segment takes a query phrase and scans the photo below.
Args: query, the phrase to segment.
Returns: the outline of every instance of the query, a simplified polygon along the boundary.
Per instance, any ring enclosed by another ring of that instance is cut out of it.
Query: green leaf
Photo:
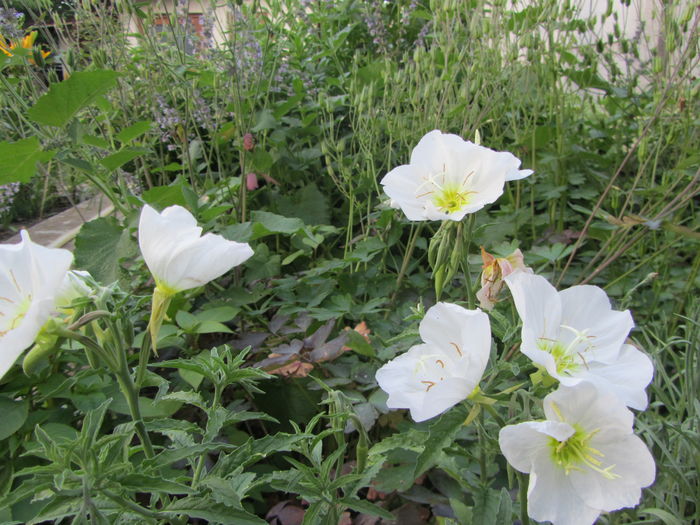
[[[136,245],[130,234],[128,229],[123,228],[119,222],[113,217],[105,217],[88,222],[83,225],[75,241],[75,262],[76,266],[88,271],[99,283],[108,284],[116,281],[119,277],[120,266],[119,261],[123,258],[136,256],[137,252]]]
[[[417,459],[414,474],[414,479],[436,464],[443,449],[449,445],[454,441],[454,437],[462,426],[467,416],[467,408],[463,403],[441,415],[437,421],[430,426],[425,448],[420,454]]]
[[[149,150],[144,148],[126,148],[104,158],[99,161],[101,165],[108,169],[109,171],[113,171],[134,159],[144,154],[149,152]]]
[[[42,151],[37,137],[30,137],[13,143],[7,142],[0,142],[0,185],[16,182],[27,182],[36,174],[36,162],[45,162],[49,160],[54,156],[55,152],[51,151]]]
[[[137,122],[130,126],[121,130],[115,137],[119,141],[123,143],[129,142],[134,139],[142,135],[150,130],[153,124],[151,121],[143,120]]]
[[[181,515],[185,515],[190,519],[195,518],[224,524],[237,525],[267,525],[267,522],[243,510],[229,507],[218,503],[214,503],[208,498],[186,497],[173,502],[160,511],[170,514]]]
[[[253,234],[250,239],[255,239],[267,236],[273,234],[286,234],[290,235],[296,233],[305,227],[304,223],[301,219],[284,217],[273,213],[262,211],[254,211],[251,215],[253,226]]]
[[[28,416],[28,404],[26,400],[17,401],[6,397],[0,397],[0,414],[2,414],[2,425],[0,425],[0,441],[10,436],[22,427]]]
[[[62,82],[52,84],[46,94],[42,96],[28,112],[29,117],[37,123],[58,127],[62,127],[80,110],[95,102],[97,98],[106,93],[116,85],[119,73],[109,70],[96,70],[73,73],[70,78]]]
[[[195,492],[193,489],[186,485],[159,477],[148,476],[143,474],[131,473],[118,480],[120,484],[127,489],[140,492],[147,488],[149,492],[152,491],[162,492],[170,494],[191,494]]]
[[[177,183],[167,186],[156,186],[144,192],[142,195],[143,200],[149,204],[159,209],[162,209],[174,205],[186,206],[182,185],[181,183]]]
[[[274,116],[270,109],[264,109],[259,112],[256,117],[256,125],[250,130],[254,133],[276,127],[277,121]]]
[[[499,491],[483,487],[474,496],[475,503],[472,515],[472,522],[485,525],[499,525],[503,523],[512,523],[512,502],[507,490],[504,488]]]
[[[82,141],[83,143],[104,149],[110,149],[111,147],[110,143],[106,140],[98,136],[96,136],[87,134],[82,136]]]
[[[648,514],[660,519],[665,525],[683,525],[684,521],[681,520],[667,511],[657,508],[647,508],[639,510],[639,514]]]
[[[339,500],[340,503],[353,510],[362,513],[377,516],[389,520],[394,520],[395,516],[388,511],[368,501],[351,498],[344,498]]]
[[[354,330],[350,330],[348,333],[348,339],[345,344],[347,346],[357,353],[364,356],[373,357],[376,355],[374,348],[368,343],[364,336]]]

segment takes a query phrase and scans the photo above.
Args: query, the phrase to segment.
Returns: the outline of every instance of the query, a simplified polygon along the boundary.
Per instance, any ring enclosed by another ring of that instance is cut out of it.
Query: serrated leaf
[[[151,129],[153,122],[145,120],[137,122],[130,126],[121,130],[115,137],[119,141],[123,143],[128,142],[142,135]]]
[[[512,502],[507,490],[504,488],[499,491],[485,487],[482,487],[474,496],[475,503],[473,508],[472,517],[473,523],[488,525],[498,525],[512,522]]]
[[[118,480],[121,485],[129,490],[140,492],[147,488],[149,492],[152,491],[162,492],[170,494],[191,494],[195,492],[192,488],[184,484],[158,477],[150,476],[142,474],[134,473],[129,474]]]
[[[28,112],[29,117],[37,123],[58,127],[63,127],[80,110],[95,102],[97,98],[106,93],[116,85],[117,79],[120,75],[116,71],[105,70],[74,72],[69,79],[51,85],[47,93],[40,98]]]
[[[199,393],[191,391],[178,391],[167,394],[160,399],[167,400],[172,400],[177,401],[199,407],[200,408],[206,411],[206,404],[202,397]]]
[[[240,509],[233,508],[213,502],[208,498],[187,497],[174,501],[160,511],[166,513],[180,515],[184,514],[189,518],[197,518],[224,524],[237,525],[268,525],[266,521]]]
[[[149,152],[149,150],[144,148],[126,148],[115,153],[103,158],[99,161],[101,165],[108,169],[109,171],[113,171],[134,159],[144,154]]]
[[[414,474],[414,479],[436,464],[440,454],[445,447],[452,443],[456,434],[465,422],[467,415],[467,408],[464,404],[460,404],[441,415],[437,421],[430,426],[428,438],[424,449],[417,458]]]
[[[0,142],[0,185],[16,182],[27,182],[35,175],[37,162],[45,162],[51,159],[55,153],[54,151],[42,151],[37,137],[29,137],[12,143],[8,142]]]
[[[99,282],[103,284],[109,284],[118,280],[120,269],[120,259],[135,256],[137,252],[136,245],[130,234],[128,229],[124,228],[114,217],[105,217],[88,222],[83,225],[75,241],[75,260],[76,266],[87,271]]]

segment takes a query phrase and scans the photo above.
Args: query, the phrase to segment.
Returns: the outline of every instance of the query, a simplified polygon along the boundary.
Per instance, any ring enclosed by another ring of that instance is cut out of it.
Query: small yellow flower
[[[23,38],[21,42],[8,41],[0,34],[0,51],[11,58],[14,54],[13,51],[20,48],[32,51],[38,34],[37,31],[32,31]],[[43,50],[39,50],[43,59],[47,58],[51,53]],[[34,60],[30,58],[30,63],[35,64]]]

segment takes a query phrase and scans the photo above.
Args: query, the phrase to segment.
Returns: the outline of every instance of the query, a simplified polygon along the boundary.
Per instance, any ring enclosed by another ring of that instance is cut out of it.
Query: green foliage
[[[595,33],[605,21],[617,26],[618,12],[587,20],[573,3],[539,0],[526,7],[499,1],[343,2],[265,2],[245,2],[227,14],[226,43],[212,47],[187,24],[173,23],[162,33],[131,34],[128,46],[123,20],[130,17],[147,29],[163,22],[137,2],[62,3],[24,1],[24,29],[38,28],[42,47],[53,54],[31,65],[29,52],[0,58],[0,184],[22,182],[16,208],[31,194],[38,212],[66,187],[76,199],[86,186],[107,195],[120,214],[84,224],[75,241],[75,267],[89,270],[98,283],[65,325],[97,312],[110,312],[73,329],[77,338],[60,338],[44,364],[25,377],[17,366],[3,379],[0,409],[6,421],[0,433],[0,522],[185,523],[189,518],[218,523],[261,523],[275,502],[304,502],[304,523],[336,525],[345,511],[357,522],[374,517],[400,521],[403,507],[436,523],[512,523],[521,512],[516,476],[500,456],[496,435],[503,424],[542,418],[541,400],[554,386],[528,383],[538,371],[518,350],[520,328],[508,295],[489,313],[495,345],[478,396],[419,426],[403,413],[389,410],[374,377],[377,368],[418,341],[417,327],[425,309],[435,302],[434,277],[444,300],[466,304],[479,283],[479,245],[502,257],[520,247],[529,266],[562,286],[587,283],[604,286],[618,307],[632,309],[637,327],[630,337],[655,360],[649,410],[636,415],[636,425],[657,460],[657,480],[637,507],[601,517],[601,523],[690,523],[698,520],[698,344],[697,84],[691,72],[697,40],[693,8],[667,1],[659,18],[665,47],[646,58],[643,39],[617,33],[609,42]],[[433,223],[416,226],[388,206],[378,180],[392,168],[408,162],[417,140],[433,127],[515,154],[535,175],[506,185],[504,196],[474,217],[473,228],[447,234]],[[172,300],[154,356],[145,333],[153,281],[139,258],[134,232],[142,203],[161,209],[176,204],[191,209],[204,229],[253,246],[255,257],[210,285],[179,294]],[[468,257],[451,257],[458,242]]]
[[[56,84],[52,84],[48,92],[39,99],[29,111],[28,116],[37,123],[57,127],[63,127],[82,109],[95,102],[97,98],[103,95],[116,86],[119,75],[116,71],[102,70],[73,73],[67,80]]]

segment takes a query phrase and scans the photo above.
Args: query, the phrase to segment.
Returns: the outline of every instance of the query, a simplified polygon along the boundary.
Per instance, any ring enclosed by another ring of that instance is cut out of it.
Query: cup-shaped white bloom
[[[466,214],[475,212],[498,199],[503,192],[503,186],[506,181],[523,178],[531,174],[532,170],[519,170],[521,161],[508,152],[498,152],[462,139],[455,134],[445,134],[438,130],[433,130],[424,136],[411,153],[410,164],[395,167],[381,181],[385,192],[395,204],[401,208],[409,220],[415,221],[430,220],[462,220]]]
[[[62,284],[56,294],[55,301],[56,308],[66,309],[70,307],[74,300],[88,296],[92,293],[92,289],[89,285],[87,281],[93,279],[89,272],[78,270],[71,270],[66,273]]]
[[[388,408],[408,408],[414,421],[419,422],[436,416],[469,396],[480,381],[489,357],[491,342],[490,326],[488,316],[480,310],[468,310],[454,304],[436,303],[426,314],[419,327],[419,332],[424,344],[414,346],[405,353],[391,360],[377,371],[376,378],[380,387],[389,394],[387,404]]]
[[[655,466],[653,458],[641,439],[633,434],[633,414],[612,394],[598,390],[592,384],[582,383],[574,387],[563,387],[544,398],[546,421],[528,422],[502,427],[499,436],[500,448],[507,460],[516,470],[530,474],[527,499],[529,517],[539,521],[550,521],[555,525],[592,525],[600,513],[638,505],[642,488],[651,485],[655,478]]]
[[[653,377],[653,364],[645,354],[634,347],[624,343],[634,323],[629,311],[617,311],[612,309],[608,296],[601,288],[589,285],[575,286],[559,292],[543,277],[521,271],[517,271],[504,278],[510,289],[518,312],[522,320],[521,351],[537,364],[545,368],[548,374],[567,386],[573,386],[582,381],[592,382],[598,388],[612,392],[627,406],[637,409],[645,409],[647,405],[646,387]]]
[[[145,261],[162,293],[170,294],[204,285],[245,261],[253,255],[253,251],[247,243],[240,243],[227,240],[219,235],[208,233],[202,236],[202,228],[197,225],[196,220],[191,213],[181,206],[172,206],[159,213],[146,204],[141,212],[139,226],[139,245]]]
[[[43,325],[55,310],[55,297],[72,262],[73,256],[68,250],[47,248],[32,242],[27,232],[21,231],[21,243],[10,245],[0,245],[0,378],[6,373],[24,350],[32,344]]]

